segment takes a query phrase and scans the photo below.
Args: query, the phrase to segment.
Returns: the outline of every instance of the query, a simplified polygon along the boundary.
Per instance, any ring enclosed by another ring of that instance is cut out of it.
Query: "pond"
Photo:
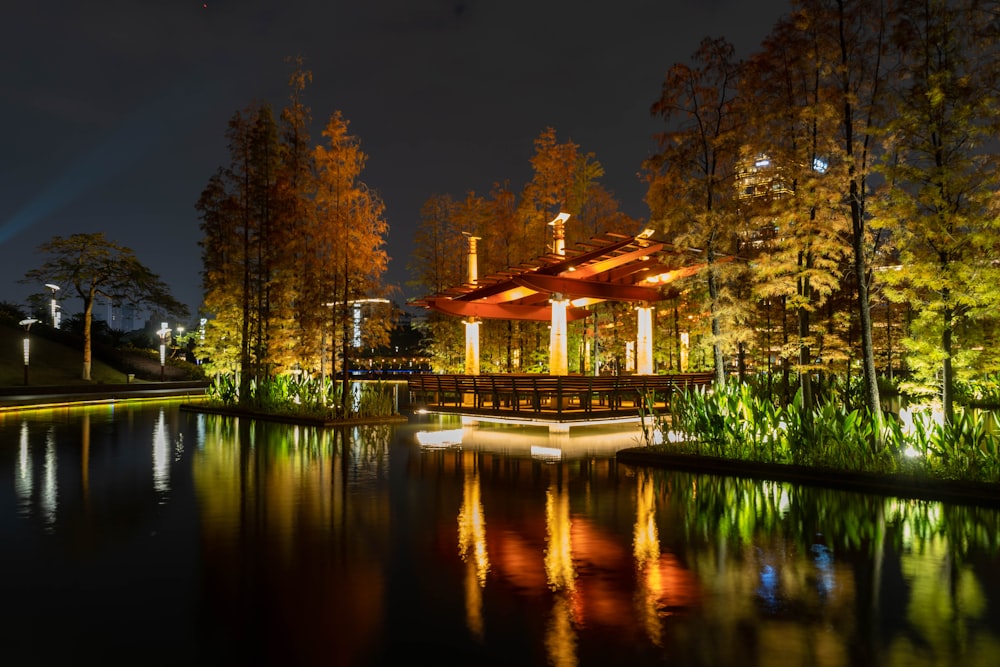
[[[619,427],[575,427],[569,436],[526,427],[462,427],[455,419],[413,415],[408,424],[326,430],[202,414],[168,402],[0,414],[1,659],[5,664],[80,661],[139,664],[372,665],[431,660],[521,665],[1000,665],[1000,515],[993,509],[876,496],[740,478],[631,467],[616,463],[613,452],[638,443],[638,433]]]

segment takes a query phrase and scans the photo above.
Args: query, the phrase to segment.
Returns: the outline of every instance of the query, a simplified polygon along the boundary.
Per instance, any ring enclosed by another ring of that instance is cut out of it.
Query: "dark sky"
[[[313,143],[333,111],[341,110],[369,158],[362,179],[385,200],[389,225],[390,283],[405,283],[407,255],[421,204],[433,193],[447,193],[461,199],[469,190],[486,193],[494,182],[506,180],[517,190],[528,180],[534,140],[546,126],[555,127],[559,141],[571,140],[604,164],[604,182],[632,216],[648,217],[638,172],[660,126],[648,115],[669,65],[688,60],[704,36],[724,36],[735,44],[741,56],[749,55],[790,6],[786,0],[660,0],[492,0],[283,0],[209,0],[88,1],[7,2],[0,27],[0,108],[4,129],[0,154],[0,301],[24,304],[28,294],[45,289],[16,282],[44,260],[35,248],[53,236],[97,231],[130,248],[196,313],[200,300],[200,234],[194,205],[211,174],[228,160],[224,134],[230,116],[258,99],[280,109],[287,99],[288,56],[302,54],[315,79],[305,95],[314,117]],[[65,304],[67,315],[79,311],[79,305]]]

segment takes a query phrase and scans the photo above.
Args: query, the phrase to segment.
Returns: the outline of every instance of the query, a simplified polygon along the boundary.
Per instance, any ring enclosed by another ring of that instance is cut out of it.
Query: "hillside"
[[[160,367],[158,357],[153,351],[122,351],[98,345],[94,345],[90,382],[82,381],[82,341],[65,332],[33,328],[31,332],[28,377],[29,384],[34,386],[61,385],[111,384],[127,382],[129,372],[135,374],[135,382],[160,380]],[[23,328],[8,322],[0,322],[0,386],[22,386],[24,382],[23,341],[25,336]],[[165,369],[165,378],[169,380],[191,379],[188,370],[168,364]]]

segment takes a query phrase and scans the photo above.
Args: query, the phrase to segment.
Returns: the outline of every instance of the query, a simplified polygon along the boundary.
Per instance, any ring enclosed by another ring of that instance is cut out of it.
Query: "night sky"
[[[593,2],[557,0],[367,0],[363,1],[147,0],[92,2],[55,0],[6,3],[0,28],[0,108],[4,129],[0,150],[0,301],[24,304],[28,295],[45,289],[16,282],[43,261],[35,248],[55,235],[100,232],[131,249],[196,313],[201,300],[199,229],[194,205],[212,173],[228,161],[224,130],[231,115],[257,100],[267,100],[277,111],[287,102],[288,56],[302,55],[315,79],[305,95],[313,115],[313,144],[333,111],[341,110],[369,157],[362,179],[386,201],[391,261],[387,281],[404,287],[404,297],[420,296],[405,288],[407,253],[422,203],[431,195],[445,192],[460,200],[470,190],[486,194],[494,182],[508,180],[516,191],[528,180],[534,140],[547,125],[556,128],[558,141],[573,141],[605,166],[604,183],[633,217],[648,218],[638,173],[661,125],[648,114],[670,65],[688,60],[703,37],[724,36],[735,44],[740,56],[748,56],[790,6],[787,0],[684,0]],[[81,309],[69,301],[63,306],[68,316]]]

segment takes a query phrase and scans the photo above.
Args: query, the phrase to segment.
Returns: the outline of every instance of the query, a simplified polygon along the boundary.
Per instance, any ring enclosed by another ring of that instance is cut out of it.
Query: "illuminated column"
[[[29,339],[30,326],[38,321],[34,318],[28,318],[20,321],[19,325],[24,327],[25,332],[25,336],[23,340],[24,381],[24,385],[28,385],[29,381],[30,342]]]
[[[480,371],[479,346],[479,323],[473,316],[464,322],[466,335],[465,358],[465,373],[469,375],[479,375]],[[466,232],[462,233],[468,240],[468,283],[474,285],[478,282],[477,255],[477,241],[480,237],[474,236]]]
[[[552,308],[550,334],[550,356],[549,371],[551,375],[568,375],[567,334],[567,308],[568,302],[561,294],[555,293],[551,300]]]
[[[653,346],[652,323],[652,308],[648,306],[642,306],[637,309],[636,372],[639,375],[651,375],[653,371]]]
[[[477,272],[477,242],[481,237],[474,236],[466,232],[462,232],[467,238],[469,243],[468,252],[468,283],[474,285],[478,282]]]
[[[466,338],[465,345],[465,373],[471,375],[478,375],[480,371],[479,352],[479,322],[471,318],[464,322]]]
[[[561,255],[565,255],[565,237],[564,226],[566,221],[570,216],[570,214],[561,212],[551,221],[548,224],[553,227],[553,250],[554,254]]]

